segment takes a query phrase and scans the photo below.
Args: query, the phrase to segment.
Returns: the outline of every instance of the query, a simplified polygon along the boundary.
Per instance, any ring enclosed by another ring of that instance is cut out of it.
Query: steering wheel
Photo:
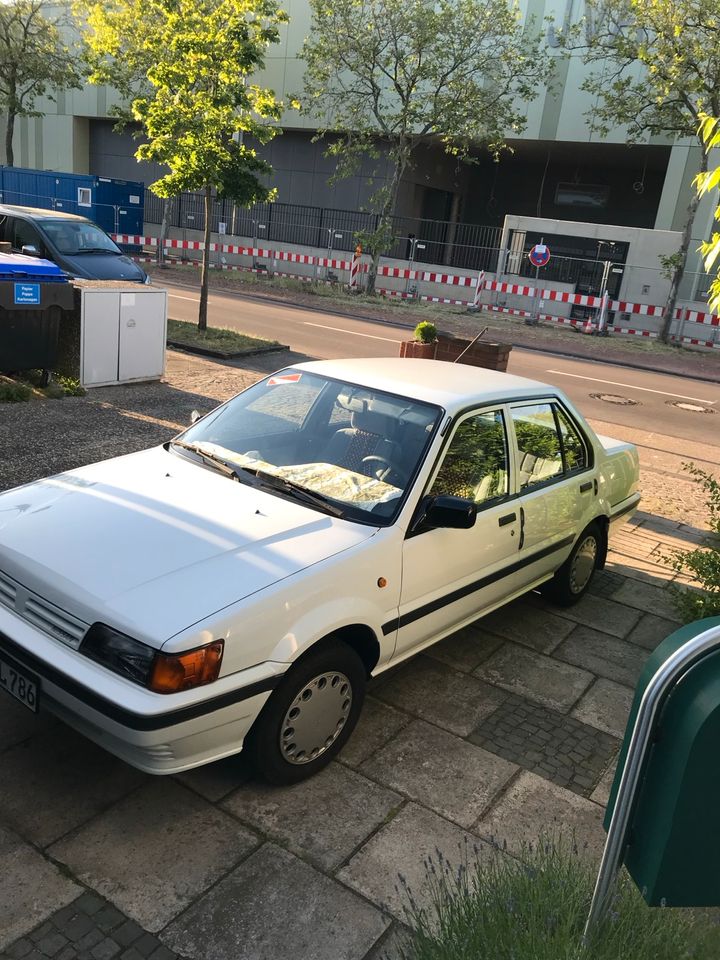
[[[402,472],[400,468],[384,457],[380,455],[369,455],[362,459],[362,464],[377,464],[380,466],[374,472],[375,477],[380,480],[386,482],[391,482],[387,479],[393,475],[401,478]]]

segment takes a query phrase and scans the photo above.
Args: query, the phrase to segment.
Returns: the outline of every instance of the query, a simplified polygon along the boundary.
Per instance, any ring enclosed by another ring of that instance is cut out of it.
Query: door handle
[[[588,481],[580,484],[580,492],[583,493],[587,492],[593,488],[593,481]]]
[[[505,526],[516,521],[518,515],[514,512],[499,518],[498,523],[500,527]]]

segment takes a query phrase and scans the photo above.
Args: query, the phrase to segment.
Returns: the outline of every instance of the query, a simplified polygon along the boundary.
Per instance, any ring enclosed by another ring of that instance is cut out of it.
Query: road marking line
[[[170,293],[167,295],[171,298],[190,301],[191,302],[199,303],[199,298],[191,298]]]
[[[712,405],[717,402],[703,399],[670,393],[666,391],[656,390],[649,388],[645,388],[624,383],[579,375],[555,370],[547,369],[547,373],[587,380],[592,382],[618,386],[633,390],[647,392],[664,396],[687,400]]]
[[[326,325],[309,322],[306,321],[302,324],[351,335],[394,343],[400,343],[401,341],[393,339],[366,334]]]

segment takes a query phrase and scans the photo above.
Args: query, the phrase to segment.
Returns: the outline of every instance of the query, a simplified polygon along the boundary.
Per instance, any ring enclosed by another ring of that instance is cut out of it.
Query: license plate
[[[38,704],[40,685],[39,681],[22,670],[0,658],[0,688],[4,689],[12,696],[34,712],[38,712]]]

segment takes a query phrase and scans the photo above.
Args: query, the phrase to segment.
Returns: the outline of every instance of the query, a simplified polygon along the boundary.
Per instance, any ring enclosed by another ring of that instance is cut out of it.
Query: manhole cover
[[[618,405],[639,405],[638,401],[619,395],[599,393],[590,394],[591,398]]]
[[[711,407],[685,401],[666,401],[667,405],[673,406],[690,412],[709,414],[714,414],[716,411]]]

